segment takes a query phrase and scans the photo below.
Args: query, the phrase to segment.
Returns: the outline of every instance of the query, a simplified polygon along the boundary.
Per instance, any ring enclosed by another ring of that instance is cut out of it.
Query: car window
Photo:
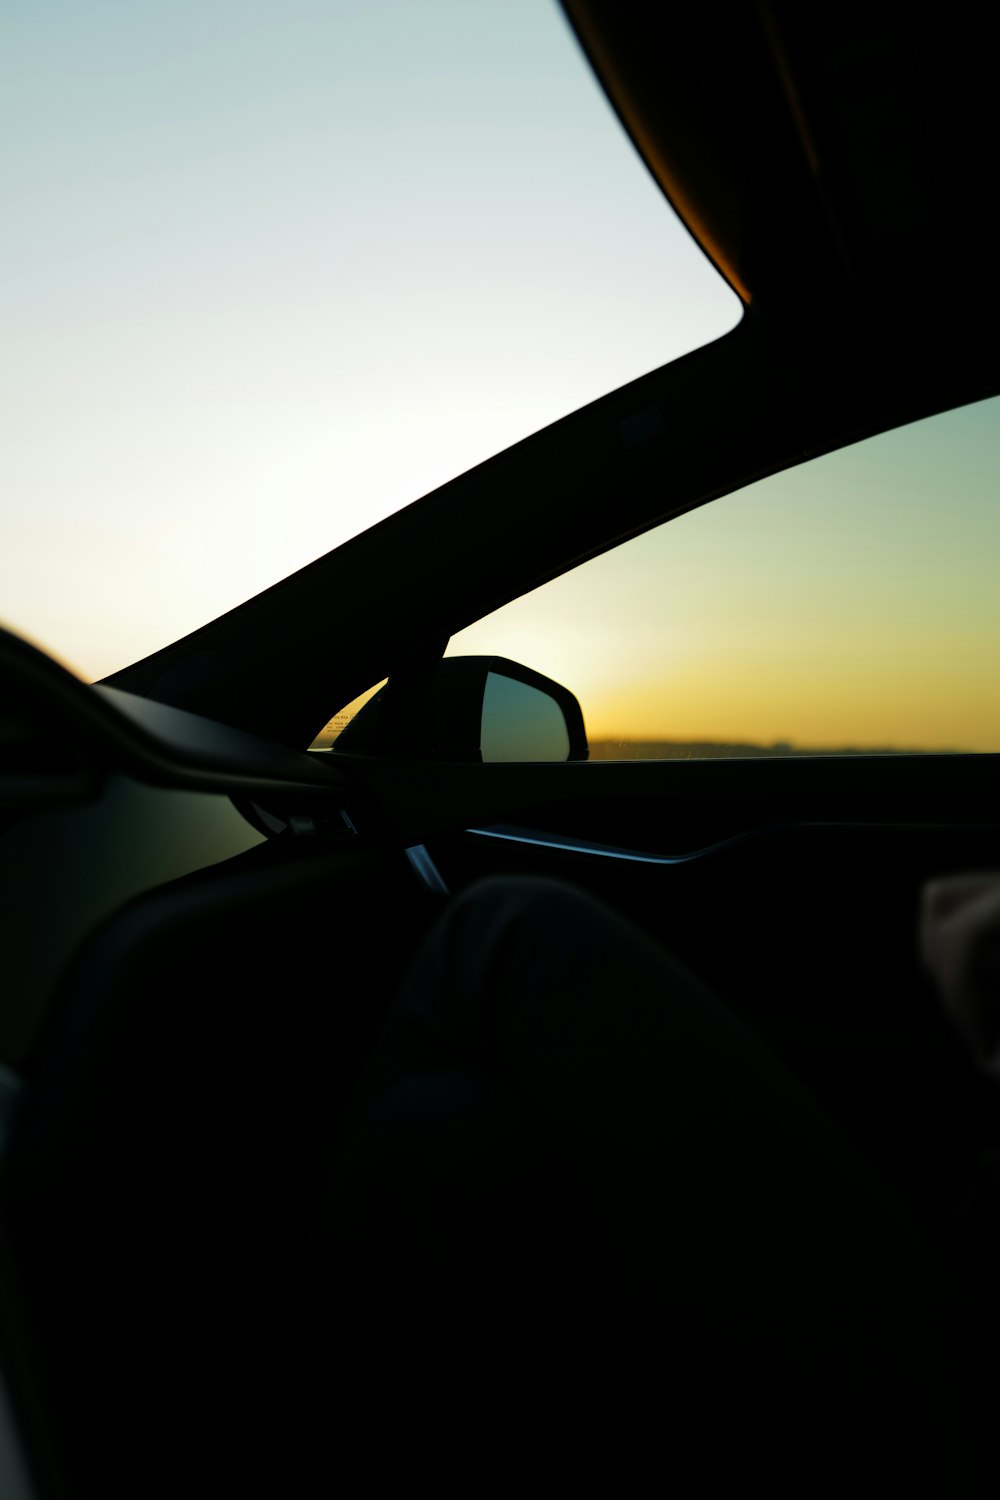
[[[2,6],[3,87],[0,91],[0,186],[6,211],[0,246],[4,508],[0,518],[0,619],[89,679],[102,678],[190,633],[463,472],[605,393],[720,337],[738,323],[743,307],[663,197],[617,118],[559,6],[550,0],[173,0],[168,4],[82,3]]]
[[[309,746],[310,751],[326,751],[331,749],[342,732],[355,716],[365,705],[386,683],[387,679],[383,679],[350,702],[333,715]]]
[[[575,693],[583,709],[592,760],[794,755],[1000,751],[1000,701],[996,688],[1000,651],[1000,448],[996,436],[1000,397],[934,416],[796,466],[667,522],[501,608],[452,638],[447,655],[501,655],[548,675]]]

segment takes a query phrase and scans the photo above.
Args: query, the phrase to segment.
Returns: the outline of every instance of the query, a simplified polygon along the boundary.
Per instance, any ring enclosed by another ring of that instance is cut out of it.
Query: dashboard
[[[345,805],[345,776],[316,757],[273,745],[219,723],[111,687],[87,685],[18,636],[0,630],[0,940],[4,977],[0,1022],[0,1063],[16,1071],[30,1058],[46,1016],[48,1002],[73,954],[102,921],[134,896],[242,855],[283,832],[318,833],[349,841],[357,827]]]

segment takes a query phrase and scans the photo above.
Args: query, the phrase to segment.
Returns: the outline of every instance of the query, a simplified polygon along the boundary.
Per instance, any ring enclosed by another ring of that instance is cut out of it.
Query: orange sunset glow
[[[995,576],[1000,547],[1000,403],[987,401],[911,425],[786,471],[665,524],[523,597],[452,638],[449,655],[499,653],[549,675],[577,693],[591,740],[599,754],[636,754],[635,742],[662,742],[790,746],[796,749],[1000,751],[1000,698],[995,689],[1000,651],[1000,595]]]

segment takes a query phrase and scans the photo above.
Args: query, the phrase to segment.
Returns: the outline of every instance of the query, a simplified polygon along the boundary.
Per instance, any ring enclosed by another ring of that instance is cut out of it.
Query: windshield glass
[[[122,667],[212,619],[445,481],[573,409],[729,330],[741,305],[684,230],[636,155],[553,0],[182,0],[130,7],[117,0],[44,0],[4,11],[1,172],[7,213],[0,252],[5,430],[0,580],[0,619],[93,680]]]

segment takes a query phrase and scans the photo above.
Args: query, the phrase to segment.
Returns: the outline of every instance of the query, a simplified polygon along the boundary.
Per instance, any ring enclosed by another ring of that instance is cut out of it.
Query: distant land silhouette
[[[737,758],[769,758],[835,755],[882,755],[961,754],[970,752],[950,749],[929,750],[898,746],[858,746],[800,747],[788,741],[777,741],[769,744],[754,742],[656,740],[621,740],[602,739],[590,741],[590,760],[667,760]]]

